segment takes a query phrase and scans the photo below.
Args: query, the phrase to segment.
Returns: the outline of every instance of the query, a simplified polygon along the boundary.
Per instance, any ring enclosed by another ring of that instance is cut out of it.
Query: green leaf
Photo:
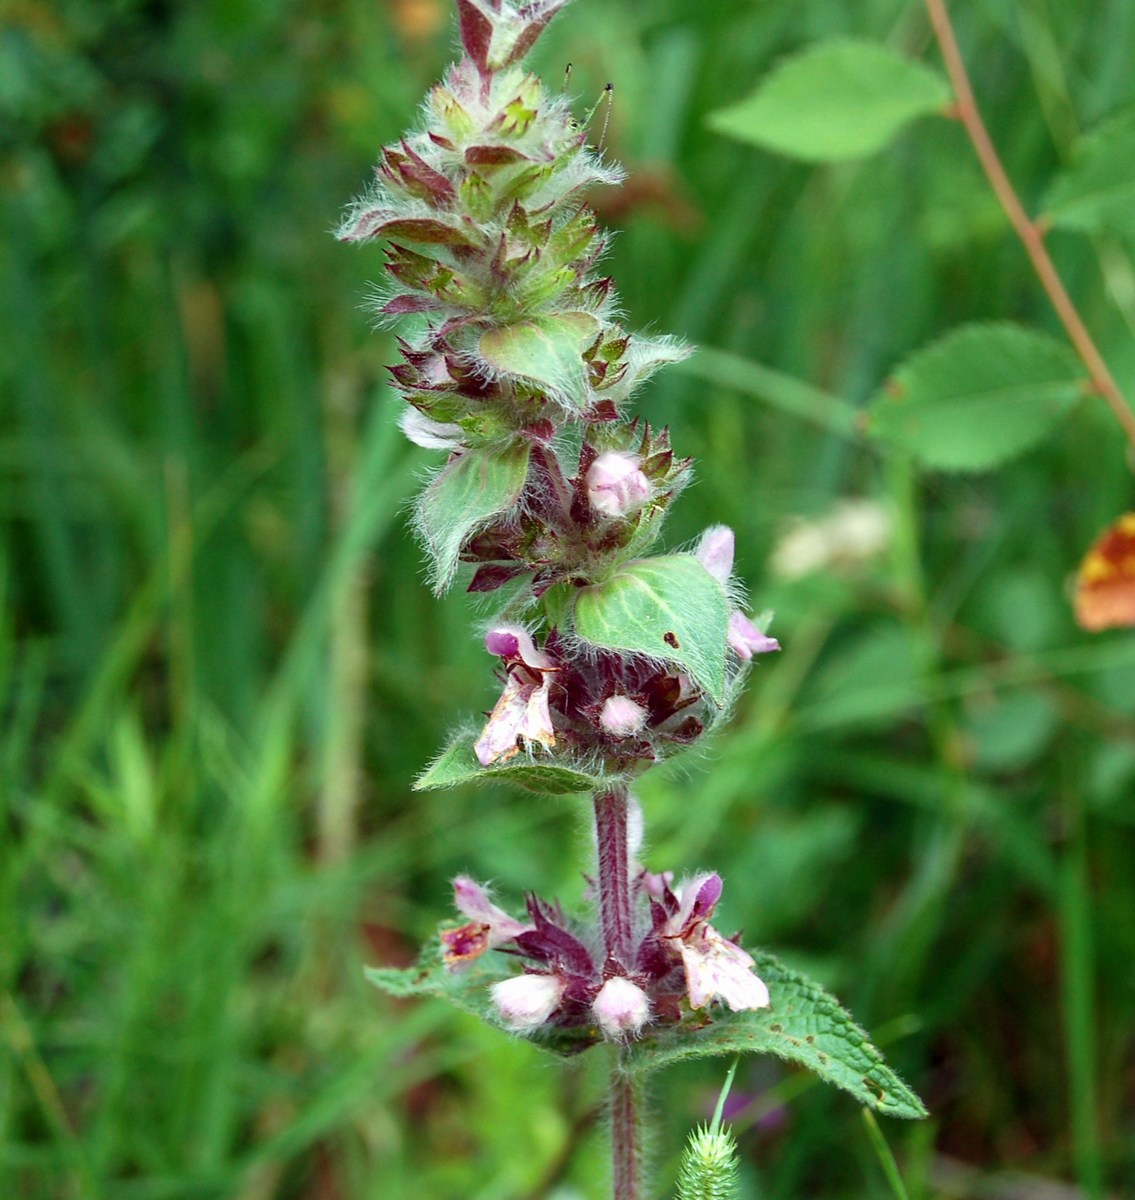
[[[537,761],[521,755],[483,768],[474,753],[473,746],[478,735],[475,731],[465,730],[456,735],[445,749],[418,778],[413,785],[415,791],[441,789],[471,782],[505,781],[536,793],[562,795],[588,791],[610,785],[610,779],[591,771],[550,761]]]
[[[848,39],[823,42],[781,63],[746,100],[709,115],[708,127],[735,139],[807,161],[843,161],[868,156],[882,149],[903,126],[915,118],[942,111],[952,98],[949,86],[938,74],[875,43]]]
[[[960,328],[908,358],[871,404],[869,432],[893,447],[911,453],[927,468],[946,470],[976,471],[990,468],[1027,450],[1047,434],[1075,404],[1083,389],[1084,371],[1075,355],[1059,341],[1043,334],[1007,324],[984,324]]]
[[[586,312],[570,312],[491,329],[482,335],[479,345],[480,355],[492,369],[533,381],[570,407],[582,408],[589,393],[587,368],[582,356],[599,334],[599,321]]]
[[[466,540],[490,519],[514,506],[526,482],[530,443],[516,442],[503,449],[466,451],[432,480],[418,500],[416,523],[432,559],[434,591],[439,594],[449,586],[456,570],[461,550]]]
[[[1135,237],[1135,108],[1119,114],[1083,136],[1076,145],[1072,164],[1054,180],[1045,198],[1044,217],[1053,226],[1089,233],[1112,232]]]
[[[441,999],[503,1031],[508,1032],[498,1018],[490,997],[490,988],[495,983],[517,973],[514,959],[496,952],[489,952],[453,971],[445,964],[439,939],[435,938],[424,947],[416,965],[409,968],[365,968],[364,973],[369,982],[388,995],[398,999],[423,998]],[[590,1025],[573,1029],[544,1028],[526,1039],[548,1052],[563,1056],[571,1056],[602,1040],[596,1028]]]
[[[711,1024],[692,1026],[689,1022],[665,1028],[630,1045],[627,1063],[632,1072],[643,1075],[684,1059],[764,1052],[806,1067],[879,1112],[895,1117],[916,1118],[927,1115],[921,1101],[886,1064],[866,1034],[823,988],[765,953],[756,952],[756,971],[769,987],[772,1008],[739,1013],[715,1010]],[[439,998],[501,1029],[488,992],[492,984],[515,973],[511,958],[490,952],[454,971],[445,965],[438,938],[426,945],[417,964],[409,968],[367,968],[368,981],[395,998]],[[563,1055],[575,1054],[602,1039],[594,1025],[569,1030],[543,1029],[532,1040],[547,1051]]]
[[[605,582],[579,590],[573,612],[575,630],[581,638],[597,646],[645,655],[678,664],[720,707],[724,702],[728,603],[724,590],[692,554],[679,554],[631,561]]]
[[[766,1053],[806,1067],[877,1111],[894,1117],[917,1118],[928,1115],[919,1098],[887,1065],[866,1034],[832,996],[810,979],[784,966],[770,954],[756,952],[756,971],[770,989],[771,1009],[716,1014],[712,1023],[704,1028],[673,1027],[633,1044],[629,1053],[631,1069],[644,1074],[684,1059],[743,1053]]]
[[[370,982],[390,996],[401,999],[412,998],[437,997],[492,1024],[498,1024],[488,993],[491,985],[512,973],[514,968],[499,955],[489,953],[475,959],[458,971],[451,970],[444,962],[439,939],[435,938],[424,947],[416,965],[409,968],[365,968],[365,975]]]

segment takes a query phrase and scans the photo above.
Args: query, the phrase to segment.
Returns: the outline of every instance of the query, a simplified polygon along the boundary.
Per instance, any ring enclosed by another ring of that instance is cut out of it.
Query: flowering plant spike
[[[652,555],[667,510],[690,477],[691,462],[673,453],[667,434],[628,414],[631,395],[657,369],[690,353],[678,339],[631,334],[620,324],[612,280],[600,272],[605,238],[585,200],[589,188],[619,183],[622,172],[602,160],[563,97],[549,94],[520,62],[565,0],[457,0],[463,56],[427,97],[422,128],[383,150],[371,188],[350,207],[337,234],[343,241],[384,243],[386,280],[375,303],[379,319],[412,321],[390,373],[404,403],[400,426],[410,440],[448,456],[416,501],[413,518],[438,594],[462,575],[472,593],[498,593],[498,613],[484,633],[484,648],[501,681],[500,696],[483,724],[464,729],[418,781],[418,788],[505,777],[539,792],[591,791],[598,853],[591,878],[594,918],[576,918],[532,894],[521,913],[500,908],[469,876],[454,880],[455,903],[462,920],[445,926],[411,981],[381,970],[371,977],[396,994],[439,994],[551,1049],[570,1054],[599,1042],[612,1046],[613,1181],[616,1200],[643,1196],[637,1089],[631,1055],[665,1033],[695,1039],[706,1029],[777,1007],[750,954],[710,924],[723,889],[718,874],[652,874],[638,860],[643,820],[629,787],[643,771],[697,743],[723,716],[753,658],[779,647],[745,612],[733,576],[733,533],[715,525],[688,551]]]

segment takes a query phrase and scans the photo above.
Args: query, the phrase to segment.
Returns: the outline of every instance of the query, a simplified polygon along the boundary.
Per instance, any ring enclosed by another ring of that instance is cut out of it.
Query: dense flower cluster
[[[384,150],[371,188],[351,207],[338,233],[345,241],[384,241],[386,280],[375,303],[380,319],[407,321],[393,383],[406,405],[399,422],[409,440],[448,456],[416,502],[415,525],[429,557],[434,590],[443,591],[465,566],[470,592],[499,593],[500,609],[485,633],[485,650],[500,663],[501,692],[485,723],[442,757],[495,774],[561,766],[626,800],[626,785],[645,768],[690,746],[721,718],[749,661],[778,646],[744,611],[733,575],[734,534],[715,525],[690,552],[650,556],[668,508],[690,477],[690,461],[674,456],[668,435],[625,413],[632,392],[654,372],[690,352],[676,338],[633,335],[620,326],[613,283],[598,270],[606,240],[584,198],[588,188],[620,181],[621,171],[602,162],[565,98],[549,94],[519,63],[564,0],[457,0],[464,56],[428,96],[422,128]],[[511,917],[465,876],[456,881],[457,907],[469,920],[442,935],[446,961],[455,969],[493,949],[522,958],[524,972],[495,984],[492,999],[503,1021],[517,1031],[590,1025],[617,1041],[719,1002],[736,1011],[764,1006],[769,999],[748,955],[709,923],[722,888],[716,874],[698,875],[677,886],[638,867],[633,879],[619,866],[607,908],[634,910],[632,944],[612,953],[611,933],[574,924],[555,906],[530,898],[526,920]],[[630,852],[622,835],[613,864]]]
[[[714,873],[699,874],[673,887],[672,877],[639,870],[631,889],[639,920],[630,961],[622,962],[596,949],[589,931],[572,923],[559,907],[529,896],[526,922],[516,920],[490,901],[486,890],[465,876],[455,880],[455,904],[468,922],[441,932],[445,961],[456,970],[496,947],[526,960],[524,971],[492,986],[492,999],[501,1021],[515,1031],[529,1033],[545,1026],[564,1028],[594,1026],[610,1041],[638,1037],[647,1025],[674,1024],[682,1018],[684,1008],[702,1011],[717,1001],[736,1012],[768,1006],[768,989],[753,972],[753,959],[733,941],[723,936],[709,923],[722,892],[721,879]]]

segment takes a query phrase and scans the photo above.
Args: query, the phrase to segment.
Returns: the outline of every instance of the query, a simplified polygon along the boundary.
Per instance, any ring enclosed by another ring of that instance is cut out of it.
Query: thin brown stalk
[[[1039,280],[1075,350],[1087,369],[1092,390],[1103,397],[1135,451],[1135,414],[1127,402],[1065,288],[1045,245],[1042,227],[1027,214],[1002,164],[979,112],[970,81],[944,0],[926,0],[927,9],[956,99],[955,114],[967,133],[984,172],[1000,204],[1027,253]]]

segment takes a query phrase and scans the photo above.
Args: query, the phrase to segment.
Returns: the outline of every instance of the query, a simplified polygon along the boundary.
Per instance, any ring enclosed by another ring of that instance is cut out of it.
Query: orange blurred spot
[[[392,19],[399,34],[410,42],[425,42],[438,34],[448,19],[448,12],[438,0],[391,0]]]
[[[1086,630],[1097,631],[1109,628],[1135,626],[1135,513],[1128,513],[1121,517],[1101,535],[1088,551],[1078,571],[1075,598],[1076,620]]]

